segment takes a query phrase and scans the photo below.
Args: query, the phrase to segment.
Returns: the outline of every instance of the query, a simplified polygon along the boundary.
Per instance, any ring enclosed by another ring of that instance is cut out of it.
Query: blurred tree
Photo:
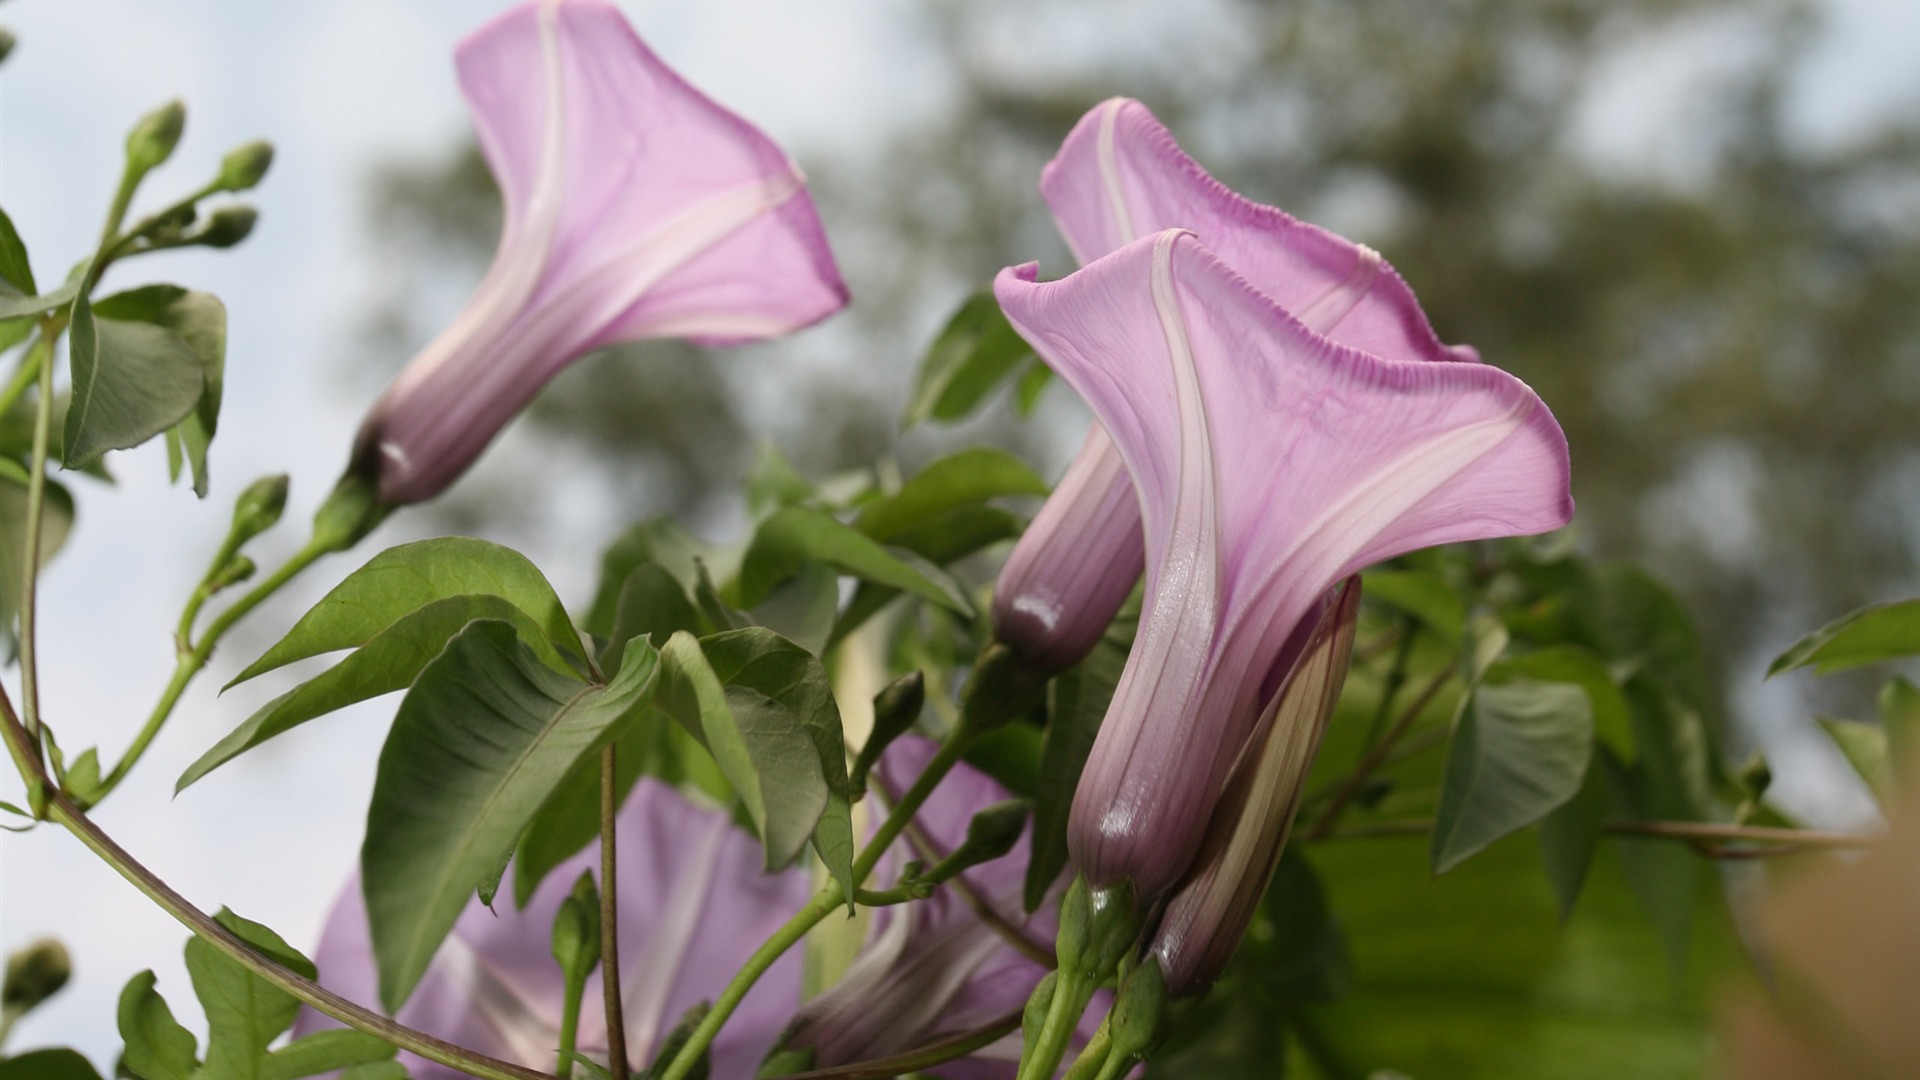
[[[1911,585],[1920,532],[1920,190],[1920,123],[1840,142],[1799,133],[1790,119],[1793,80],[1819,20],[1789,1],[1393,0],[1389,2],[1212,0],[1193,6],[1049,0],[1014,6],[941,3],[927,17],[955,90],[945,113],[911,123],[868,157],[808,164],[857,302],[825,339],[837,357],[796,367],[747,425],[752,396],[723,365],[679,362],[683,346],[640,346],[636,362],[582,364],[545,395],[527,423],[585,446],[597,469],[642,480],[630,517],[663,509],[716,513],[706,494],[745,469],[742,429],[767,430],[809,471],[831,471],[888,450],[918,351],[949,307],[1002,266],[1038,257],[1050,277],[1069,267],[1034,188],[1039,168],[1083,110],[1114,92],[1142,98],[1224,183],[1379,248],[1415,286],[1444,340],[1468,342],[1539,389],[1569,432],[1583,541],[1599,555],[1645,559],[1690,597],[1724,663],[1851,605]],[[490,181],[472,150],[401,164],[379,179],[375,221],[394,252],[389,271],[413,279],[457,256],[481,272],[496,228]],[[1643,161],[1610,162],[1580,142],[1597,99],[1625,94],[1652,132]],[[991,437],[1038,439],[1054,454],[1074,443],[1078,424],[1055,390],[1032,430],[997,416]],[[1642,63],[1678,55],[1688,86],[1642,85]],[[411,306],[385,328],[409,348],[433,333]],[[482,483],[448,506],[496,494]]]

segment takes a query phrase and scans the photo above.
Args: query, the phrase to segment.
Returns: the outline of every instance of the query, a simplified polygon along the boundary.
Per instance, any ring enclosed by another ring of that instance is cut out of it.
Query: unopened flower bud
[[[71,977],[71,961],[68,953],[60,941],[44,937],[9,956],[6,966],[3,986],[0,990],[0,1009],[16,1017],[34,1008],[63,988]]]
[[[1092,650],[1141,578],[1145,555],[1140,513],[1134,489],[1123,462],[1103,428],[1095,424],[1082,448],[1010,554],[996,582],[992,608],[993,634],[1031,666],[1055,674],[1074,666]]]
[[[864,796],[869,774],[884,752],[897,738],[909,731],[918,720],[925,701],[925,680],[922,672],[916,670],[896,680],[883,689],[874,699],[874,718],[871,732],[855,759],[849,775],[855,799]]]
[[[183,133],[186,113],[183,102],[176,99],[156,109],[141,119],[128,135],[125,146],[128,169],[136,175],[142,175],[166,161],[171,156]]]
[[[247,487],[237,498],[230,528],[233,543],[236,547],[263,533],[274,526],[283,514],[290,483],[289,477],[284,473],[260,478]]]
[[[1028,816],[1028,807],[1024,801],[1015,799],[997,803],[976,813],[969,823],[964,842],[923,876],[925,881],[942,882],[970,867],[1000,858],[1011,850],[1024,832]]]
[[[1308,770],[1341,691],[1351,653],[1359,596],[1358,578],[1352,578],[1316,623],[1299,655],[1276,692],[1246,754],[1228,780],[1189,876],[1174,889],[1150,949],[1166,976],[1167,990],[1175,999],[1199,995],[1219,977],[1250,926],[1279,862]]]
[[[257,572],[257,564],[250,558],[244,555],[236,555],[208,577],[205,584],[206,592],[210,595],[248,580]]]
[[[267,172],[272,162],[274,151],[271,144],[263,140],[257,140],[242,145],[230,152],[223,158],[216,182],[220,190],[231,192],[245,191],[257,185]]]
[[[204,227],[192,237],[193,242],[210,248],[223,249],[233,247],[247,238],[253,230],[258,220],[258,211],[250,206],[238,205],[223,207],[213,212]]]
[[[594,967],[600,962],[602,945],[598,891],[592,872],[582,872],[569,896],[562,901],[555,916],[551,941],[552,954],[569,985],[582,985]]]

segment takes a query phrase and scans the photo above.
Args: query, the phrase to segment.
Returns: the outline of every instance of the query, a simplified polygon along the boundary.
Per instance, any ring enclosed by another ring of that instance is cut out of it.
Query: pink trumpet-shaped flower
[[[1031,840],[1028,832],[1003,856],[971,867],[925,900],[875,910],[866,944],[843,980],[802,1008],[782,1045],[814,1050],[814,1067],[823,1068],[890,1056],[917,1049],[944,1037],[986,1026],[1023,1007],[1049,968],[1010,943],[1009,935],[1020,935],[1044,954],[1058,926],[1057,897],[1030,916],[1023,910],[1022,893]],[[915,857],[936,861],[962,844],[974,814],[1010,796],[991,778],[962,763],[936,789],[915,820],[930,850],[921,851],[902,838],[880,867],[883,876]],[[1015,1075],[1020,1049],[1015,1036],[965,1058],[930,1068],[926,1073],[950,1080],[1008,1080]],[[925,738],[905,736],[888,749],[875,773],[882,789],[904,792],[938,750]]]
[[[804,904],[813,890],[804,870],[765,875],[758,843],[719,810],[696,807],[667,785],[647,777],[629,794],[617,820],[618,888],[624,1015],[631,1066],[644,1069],[660,1051],[663,1040],[691,1006],[714,999],[762,941]],[[553,869],[522,910],[470,903],[397,1020],[467,1048],[544,1072],[555,1068],[564,997],[563,975],[550,950],[555,914],[581,873],[599,866],[598,844]],[[712,1046],[712,1075],[723,1080],[751,1077],[800,1001],[802,958],[796,952],[780,959],[757,983]],[[336,904],[314,956],[323,986],[377,1010],[377,974],[358,876]],[[581,1013],[577,1047],[582,1054],[605,1062],[608,1042],[595,969]],[[402,1058],[414,1080],[456,1080],[465,1074],[403,1052]],[[301,1014],[299,1034],[336,1023],[309,1009]]]
[[[1033,264],[1002,271],[995,292],[1013,325],[1089,404],[1119,451],[1138,494],[1145,535],[1146,591],[1140,631],[1075,795],[1068,836],[1075,865],[1095,887],[1130,878],[1144,904],[1180,880],[1194,857],[1225,780],[1275,690],[1304,617],[1334,583],[1375,562],[1434,544],[1552,530],[1572,514],[1566,440],[1545,405],[1522,382],[1490,365],[1393,360],[1327,339],[1217,258],[1191,232],[1169,230],[1130,244],[1060,281],[1038,284]]]
[[[464,311],[401,373],[372,408],[358,435],[354,467],[377,480],[380,500],[390,506],[430,499],[451,483],[558,370],[592,349],[645,338],[678,337],[705,343],[744,342],[778,336],[814,323],[842,307],[847,296],[799,168],[761,131],[704,96],[653,56],[614,6],[601,0],[534,0],[514,8],[468,37],[456,51],[457,68],[484,155],[501,189],[505,222],[493,264]]]
[[[1166,128],[1139,102],[1115,97],[1095,107],[1077,124],[1041,175],[1040,189],[1076,261],[1087,265],[1139,238],[1174,227],[1192,231],[1223,262],[1311,329],[1339,343],[1389,359],[1476,361],[1474,349],[1441,344],[1403,279],[1372,250],[1238,195],[1211,177],[1179,148]],[[1081,451],[1009,557],[996,585],[993,609],[995,634],[1030,662],[1049,671],[1071,667],[1091,649],[1130,593],[1145,564],[1139,512],[1125,469],[1105,432],[1095,423]]]

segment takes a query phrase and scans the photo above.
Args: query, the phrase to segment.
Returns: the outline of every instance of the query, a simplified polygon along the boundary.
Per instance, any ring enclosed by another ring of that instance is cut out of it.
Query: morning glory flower
[[[782,1042],[784,1049],[813,1049],[813,1068],[823,1068],[891,1056],[923,1047],[943,1037],[983,1027],[1022,1007],[1050,969],[1010,942],[1018,934],[1045,956],[1057,925],[1057,897],[1028,916],[1021,898],[1030,848],[1030,829],[1005,855],[970,868],[923,900],[874,910],[866,944],[842,980],[803,1008]],[[882,880],[913,858],[933,863],[962,844],[974,813],[1010,798],[1008,792],[987,775],[961,763],[936,789],[914,820],[930,851],[900,840],[879,867]],[[925,1070],[946,1080],[1003,1080],[1015,1075],[1020,1049],[1017,1033],[965,1058]],[[882,791],[903,792],[937,752],[934,742],[908,735],[889,748],[875,771]]]
[[[689,1007],[714,999],[762,941],[807,901],[813,889],[804,870],[764,875],[759,844],[720,810],[694,805],[668,785],[643,777],[620,810],[616,834],[623,1001],[631,1066],[645,1068]],[[599,867],[598,843],[552,870],[521,911],[503,902],[494,910],[473,900],[396,1019],[435,1036],[506,1061],[549,1072],[555,1067],[564,997],[562,973],[551,952],[553,918],[582,872]],[[801,999],[802,959],[797,951],[781,958],[758,982],[711,1047],[714,1077],[751,1077]],[[357,874],[330,914],[315,958],[322,986],[377,1010],[377,976],[362,894]],[[580,1053],[604,1062],[608,1046],[595,969],[581,1014],[577,1046]],[[465,1074],[403,1052],[400,1057],[416,1080],[456,1080]],[[338,1025],[312,1010],[303,1010],[297,1033]]]
[[[847,296],[799,168],[763,133],[687,84],[646,47],[614,6],[601,0],[535,0],[512,9],[468,37],[455,53],[459,76],[483,153],[502,193],[505,223],[493,264],[461,314],[409,364],[376,402],[358,434],[353,468],[376,481],[381,502],[393,506],[432,498],[458,477],[553,375],[586,352],[637,339],[675,337],[715,345],[779,336],[814,323],[842,307]]]
[[[1353,577],[1328,592],[1301,624],[1307,633],[1231,776],[1212,816],[1205,838],[1186,879],[1172,892],[1148,948],[1161,967],[1168,993],[1175,999],[1200,994],[1220,976],[1252,922],[1280,860],[1312,760],[1339,698],[1351,652],[1360,595],[1360,578]]]
[[[1168,230],[1128,244],[1062,280],[1039,284],[1034,264],[1002,270],[995,292],[1011,323],[1087,402],[1112,439],[1138,493],[1145,538],[1146,580],[1141,628],[1075,795],[1068,838],[1075,866],[1095,888],[1130,880],[1144,904],[1183,879],[1232,767],[1272,697],[1287,644],[1330,586],[1369,565],[1424,546],[1556,529],[1572,517],[1565,437],[1544,404],[1524,383],[1493,366],[1384,357],[1321,335],[1219,258],[1190,231]]]
[[[1082,117],[1041,175],[1040,189],[1076,261],[1087,264],[1139,238],[1171,228],[1190,229],[1220,260],[1308,327],[1338,343],[1389,359],[1476,361],[1473,348],[1441,344],[1404,280],[1375,252],[1274,208],[1249,201],[1218,182],[1182,151],[1164,126],[1140,102],[1114,97]],[[997,582],[993,607],[995,634],[1030,663],[1045,670],[1064,670],[1085,656],[1118,612],[1146,565],[1138,506],[1119,454],[1096,422],[1078,455],[1010,555]]]

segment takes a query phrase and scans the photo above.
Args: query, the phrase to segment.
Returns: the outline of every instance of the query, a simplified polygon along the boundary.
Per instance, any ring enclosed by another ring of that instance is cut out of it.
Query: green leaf
[[[762,798],[770,817],[786,817],[789,804],[810,807],[819,800],[823,807],[811,818],[804,812],[793,815],[792,824],[808,823],[817,855],[850,896],[853,892],[852,865],[855,851],[844,732],[829,678],[819,659],[798,645],[761,627],[708,636],[700,644],[715,675],[725,686],[737,725],[751,746],[786,745],[786,732],[797,730],[804,735],[811,753],[802,750],[794,761],[758,753]]]
[[[771,630],[816,655],[824,651],[832,633],[838,611],[839,589],[838,573],[823,563],[811,563],[772,591],[762,602],[747,613],[753,623]]]
[[[336,666],[267,703],[190,765],[175,784],[177,793],[239,755],[306,722],[358,702],[406,689],[456,634],[478,619],[506,621],[546,665],[561,673],[571,670],[533,618],[499,595],[461,595],[433,601],[379,631]]]
[[[1920,597],[1864,608],[1832,622],[1802,639],[1774,660],[1768,671],[1769,676],[1811,665],[1821,675],[1891,659],[1920,655]]]
[[[1449,875],[1431,879],[1415,838],[1317,845],[1310,852],[1352,951],[1352,982],[1348,992],[1331,1004],[1287,1005],[1320,1040],[1294,1077],[1524,1078],[1528,1080],[1690,1080],[1712,1072],[1716,994],[1740,954],[1733,933],[1716,905],[1696,905],[1703,927],[1682,969],[1670,969],[1609,859],[1597,861],[1579,908],[1563,926],[1558,901],[1525,843],[1500,843]]]
[[[1383,604],[1412,616],[1448,645],[1458,646],[1466,621],[1466,609],[1458,593],[1440,574],[1428,571],[1374,569],[1363,574],[1363,595],[1366,600]]]
[[[389,1060],[352,1065],[341,1072],[339,1080],[408,1080],[408,1074],[404,1065],[397,1061]]]
[[[597,687],[555,672],[520,641],[511,623],[486,619],[467,626],[420,674],[401,705],[379,759],[362,860],[371,936],[380,972],[380,996],[390,1011],[402,1005],[471,895],[488,875],[497,873],[535,812],[580,762],[615,738],[653,686],[656,664],[641,659],[650,646],[630,642],[626,661],[613,683]]]
[[[1889,754],[1887,731],[1882,725],[1822,716],[1818,718],[1820,724],[1845,757],[1855,772],[1877,794],[1884,796],[1890,791],[1892,776],[1892,760]]]
[[[1037,911],[1067,862],[1067,823],[1075,790],[1126,661],[1127,650],[1103,638],[1080,664],[1054,679],[1049,689],[1048,723],[1042,744],[1040,770],[1034,798],[1030,854],[1023,894],[1026,911]]]
[[[966,449],[931,463],[894,493],[866,505],[854,519],[854,527],[881,542],[890,542],[905,531],[955,509],[980,504],[997,497],[1022,495],[1045,496],[1051,489],[1028,465],[1005,451],[989,448]]]
[[[583,624],[586,631],[602,639],[613,637],[617,606],[621,591],[635,569],[647,562],[656,562],[686,589],[691,589],[697,577],[696,561],[705,549],[670,519],[661,518],[633,525],[623,532],[603,553],[601,575],[593,604]]]
[[[0,1060],[0,1080],[101,1080],[97,1071],[85,1057],[72,1049],[60,1048],[49,1048],[29,1052]]]
[[[1590,759],[1579,789],[1573,797],[1542,818],[1540,833],[1541,854],[1548,879],[1553,887],[1563,920],[1570,916],[1579,898],[1601,838],[1609,806],[1605,769],[1601,760],[1602,751],[1596,750],[1594,757]]]
[[[966,300],[940,332],[922,362],[903,422],[908,428],[928,419],[954,421],[969,415],[1002,379],[1033,353],[1007,321],[990,292],[980,292]]]
[[[177,1022],[163,998],[155,990],[156,976],[150,969],[136,975],[124,987],[119,999],[117,1014],[118,1030],[125,1044],[121,1065],[141,1080],[193,1080],[197,1071],[197,1043],[193,1035]]]
[[[561,653],[585,662],[579,638],[555,592],[536,567],[519,552],[481,540],[462,537],[446,537],[401,545],[381,552],[335,587],[295,624],[285,637],[227,684],[228,688],[295,661],[330,652],[361,647],[406,616],[435,601],[463,595],[489,595],[504,598],[532,618]]]
[[[17,462],[0,457],[0,629],[10,639],[20,599],[19,592],[26,560],[25,546],[29,475]],[[72,528],[75,510],[72,497],[65,487],[48,478],[43,490],[39,561],[42,568],[62,548]]]
[[[85,295],[75,298],[70,329],[71,396],[64,426],[63,463],[68,468],[85,468],[108,450],[133,448],[181,422],[199,404],[207,385],[206,371],[198,352],[180,333],[156,324],[95,316]]]
[[[314,1032],[268,1055],[260,1064],[256,1080],[293,1080],[352,1067],[384,1062],[399,1067],[395,1061],[396,1048],[375,1036],[349,1028],[338,1028]]]
[[[1585,691],[1578,685],[1517,679],[1503,684],[1485,684],[1476,689],[1452,736],[1431,843],[1431,861],[1435,874],[1444,873],[1499,838],[1539,820],[1578,793],[1593,747],[1593,708]]]
[[[964,615],[971,615],[971,605],[949,577],[914,556],[889,550],[865,534],[824,513],[800,507],[787,507],[776,512],[759,525],[741,563],[738,603],[749,609],[763,600],[774,587],[802,570],[808,562],[822,562],[867,581],[911,592]]]
[[[180,452],[192,467],[195,493],[204,499],[208,492],[207,452],[215,433],[222,399],[227,328],[226,311],[221,301],[211,294],[168,285],[153,285],[107,297],[94,303],[96,317],[149,323],[175,332],[190,347],[201,364],[205,386],[193,411],[170,432],[170,452]]]
[[[253,973],[203,939],[196,936],[188,941],[185,951],[186,965],[197,995],[207,1015],[209,1035],[202,1080],[258,1080],[269,1044],[294,1023],[301,1003],[285,991]],[[244,919],[223,908],[215,920],[262,953],[310,979],[316,976],[314,966],[269,928]]]
[[[757,519],[782,506],[806,503],[815,497],[815,488],[799,474],[784,455],[769,441],[762,441],[755,463],[748,472],[745,484],[749,513]]]
[[[619,591],[608,626],[609,634],[601,654],[601,665],[605,671],[617,671],[622,661],[626,641],[645,635],[657,649],[674,633],[682,630],[698,633],[702,620],[688,601],[684,585],[658,563],[644,562],[633,568]]]
[[[690,634],[676,634],[661,651],[661,684],[656,697],[660,707],[707,748],[740,798],[765,851],[769,870],[788,865],[821,825],[827,825],[827,842],[817,845],[835,851],[832,862],[851,867],[851,815],[843,838],[836,838],[840,808],[833,804],[846,798],[844,752],[837,740],[831,748],[834,761],[828,765],[824,735],[839,740],[837,712],[827,719],[831,696],[820,706],[792,708],[768,691],[791,686],[784,696],[797,701],[825,690],[823,685],[812,686],[799,657],[818,662],[788,642],[786,650],[777,650],[779,639],[764,629],[752,628],[709,637],[710,654]],[[747,684],[729,687],[721,669],[736,677],[748,677]],[[752,670],[755,653],[765,653],[765,670]]]
[[[906,528],[891,538],[891,544],[942,566],[974,553],[994,543],[1018,537],[1025,529],[1026,519],[995,507],[977,504],[958,507]],[[828,644],[836,643],[901,594],[900,590],[862,581],[833,628]]]
[[[0,286],[0,320],[39,315],[66,306],[75,300],[78,292],[78,282],[70,282],[49,293],[38,296],[21,295],[8,287]]]
[[[33,296],[38,291],[32,274],[27,250],[10,218],[4,211],[0,209],[0,288],[9,288],[15,293],[26,296]]]
[[[1036,358],[1022,373],[1016,382],[1015,397],[1015,409],[1022,418],[1031,416],[1044,391],[1051,383],[1053,374],[1050,368]]]
[[[1586,691],[1592,706],[1595,735],[1625,761],[1632,761],[1635,757],[1632,714],[1625,697],[1604,660],[1590,649],[1578,645],[1564,644],[1544,647],[1527,653],[1506,657],[1491,667],[1485,675],[1486,681],[1498,683],[1520,678],[1576,684]]]

